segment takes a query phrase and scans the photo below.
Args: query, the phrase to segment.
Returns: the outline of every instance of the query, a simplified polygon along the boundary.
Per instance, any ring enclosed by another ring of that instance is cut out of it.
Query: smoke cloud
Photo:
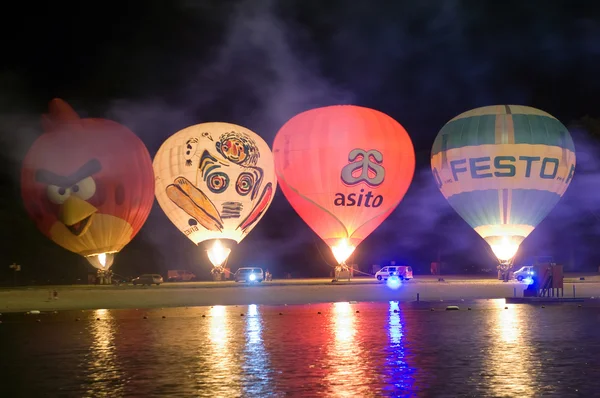
[[[86,44],[94,48],[94,62],[63,71],[72,77],[54,76],[35,95],[28,76],[15,69],[0,73],[5,94],[0,96],[1,153],[9,165],[2,176],[15,194],[18,190],[20,162],[34,139],[40,134],[39,117],[53,96],[65,98],[82,116],[106,117],[127,125],[144,140],[152,156],[167,137],[187,126],[212,120],[241,124],[255,131],[271,144],[278,129],[292,116],[312,107],[351,103],[378,109],[394,117],[409,131],[418,153],[418,168],[412,186],[394,213],[360,247],[353,260],[363,265],[396,259],[425,267],[440,254],[443,260],[475,263],[492,261],[485,244],[454,212],[436,188],[428,166],[429,150],[439,129],[455,115],[478,106],[509,103],[530,105],[547,111],[566,121],[597,113],[597,66],[600,61],[600,29],[590,16],[600,7],[592,2],[570,11],[559,2],[516,2],[512,5],[455,1],[391,2],[375,7],[369,2],[324,2],[253,0],[234,2],[200,2],[188,1],[170,2],[169,9],[157,10],[150,6],[132,16],[129,28],[116,31],[117,41]],[[599,200],[595,187],[599,181],[598,147],[580,127],[573,132],[578,152],[576,176],[561,203],[524,243],[524,252],[533,254],[554,248],[567,236],[582,259],[595,255],[584,235],[598,234]],[[314,273],[324,270],[318,250],[325,248],[279,193],[263,219],[231,256],[232,266],[254,263],[283,268],[295,261],[298,270],[305,267],[304,262],[317,263]],[[206,256],[172,226],[157,203],[137,240],[147,240],[160,250],[167,268],[203,269],[207,263]],[[135,37],[135,32],[149,32],[143,44]]]
[[[157,99],[142,102],[134,100],[120,99],[111,103],[107,116],[127,125],[144,139],[153,156],[164,139],[188,125],[211,121],[224,121],[243,125],[258,133],[271,145],[277,131],[284,122],[295,114],[314,107],[353,102],[353,94],[332,85],[311,66],[313,60],[306,53],[301,59],[290,40],[292,33],[276,14],[275,1],[242,1],[227,20],[228,31],[210,63],[199,62],[197,72],[192,74],[177,91],[177,103],[171,105]],[[262,264],[276,263],[278,259],[300,251],[303,245],[311,242],[313,233],[296,215],[282,195],[278,194],[264,218],[231,255],[229,263],[241,265],[251,262]],[[159,245],[167,261],[194,268],[199,261],[209,263],[199,249],[191,248],[196,255],[188,256],[190,243],[173,227],[163,228],[168,221],[159,206],[155,207],[144,228],[144,237]],[[286,227],[275,234],[269,231],[279,224],[286,219]],[[175,242],[180,251],[164,242]]]

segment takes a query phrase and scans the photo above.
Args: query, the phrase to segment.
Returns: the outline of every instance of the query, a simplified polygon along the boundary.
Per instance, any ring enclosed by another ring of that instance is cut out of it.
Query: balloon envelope
[[[81,119],[67,103],[55,98],[50,104],[50,113],[43,116],[44,133],[34,142],[24,159],[21,178],[22,196],[26,210],[41,231],[56,243],[65,248],[88,258],[93,265],[100,269],[108,269],[112,263],[114,253],[118,252],[137,234],[149,215],[153,201],[154,179],[150,155],[142,141],[126,127],[113,121],[102,119]],[[99,254],[109,254],[98,259]]]
[[[521,243],[547,215],[557,203],[568,187],[574,175],[576,160],[574,144],[571,136],[565,126],[548,113],[531,107],[510,105],[499,105],[479,108],[464,113],[449,121],[440,131],[432,147],[431,167],[439,189],[459,215],[481,236],[489,243],[499,260],[508,260],[513,257]]]
[[[190,126],[174,134],[163,143],[156,155],[153,162],[156,178],[156,197],[161,207],[167,216],[180,231],[196,244],[209,240],[216,239],[232,240],[238,243],[254,228],[270,206],[276,187],[272,153],[264,140],[255,133],[243,127],[229,123],[213,122]],[[219,250],[211,260],[215,264],[224,260],[229,253],[218,254],[224,250]]]
[[[287,122],[279,131],[273,145],[276,171],[282,191],[292,206],[307,224],[331,247],[338,262],[343,262],[357,245],[379,226],[399,204],[408,189],[414,174],[415,162],[414,149],[410,138],[402,126],[390,117],[378,111],[358,106],[342,105],[314,109],[298,114]]]

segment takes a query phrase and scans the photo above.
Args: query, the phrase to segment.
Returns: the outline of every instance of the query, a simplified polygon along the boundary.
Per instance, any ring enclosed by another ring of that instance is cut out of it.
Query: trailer
[[[196,275],[193,273],[189,271],[185,270],[168,270],[168,275],[167,281],[172,282],[178,282],[191,281],[196,279]]]

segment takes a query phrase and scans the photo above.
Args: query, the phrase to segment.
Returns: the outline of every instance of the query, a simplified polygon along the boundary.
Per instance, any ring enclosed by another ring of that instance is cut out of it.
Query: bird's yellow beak
[[[83,200],[74,196],[70,196],[62,205],[60,209],[58,218],[72,233],[78,236],[86,232],[90,225],[91,225],[92,217],[98,210],[94,206]]]

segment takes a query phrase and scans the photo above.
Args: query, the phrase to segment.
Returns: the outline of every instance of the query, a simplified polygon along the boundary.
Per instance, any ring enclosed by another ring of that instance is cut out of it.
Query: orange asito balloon
[[[343,264],[358,245],[386,219],[401,201],[409,187],[414,174],[415,164],[414,147],[408,134],[398,122],[380,111],[351,105],[339,105],[313,109],[299,114],[291,119],[280,129],[275,138],[273,148],[276,172],[280,186],[289,203],[307,224],[330,246],[338,263]]]

